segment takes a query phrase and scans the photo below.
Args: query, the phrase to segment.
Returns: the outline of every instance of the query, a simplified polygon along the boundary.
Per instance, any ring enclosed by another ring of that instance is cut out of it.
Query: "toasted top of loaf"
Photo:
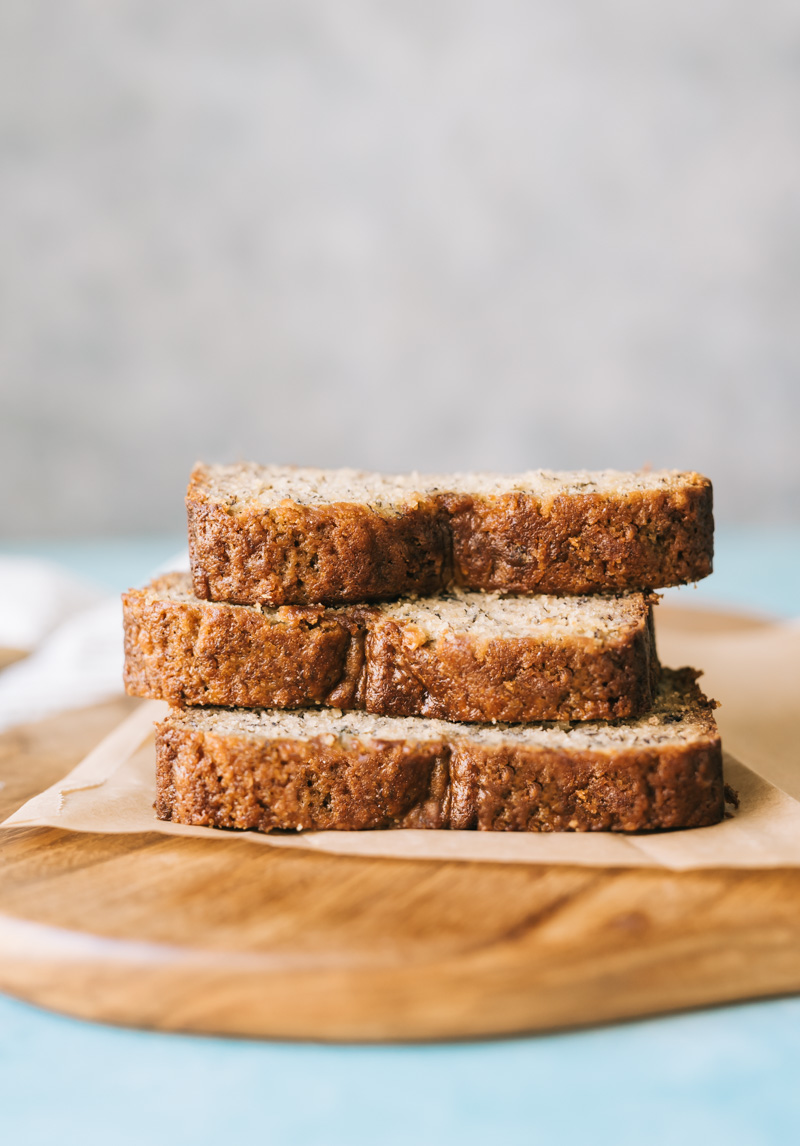
[[[436,640],[457,634],[480,638],[582,639],[617,642],[625,632],[641,625],[647,618],[650,600],[642,593],[610,596],[561,597],[557,596],[505,597],[496,593],[471,592],[452,589],[441,595],[428,598],[406,598],[365,607],[375,614],[418,627],[426,640]],[[198,600],[193,594],[191,576],[187,573],[170,573],[156,579],[141,592],[150,601],[166,600],[207,608],[239,609],[258,613],[266,623],[281,624],[297,616],[297,606],[270,607],[257,605],[213,604]],[[353,610],[354,606],[336,606],[326,609],[327,614],[334,617]]]
[[[253,503],[271,507],[285,501],[305,506],[317,506],[341,502],[363,504],[379,509],[390,509],[420,500],[450,494],[469,494],[477,496],[498,496],[515,492],[529,493],[546,501],[561,495],[597,494],[624,497],[633,493],[655,490],[673,490],[681,487],[707,484],[707,479],[696,473],[664,470],[658,471],[623,472],[613,470],[556,472],[544,470],[533,470],[511,475],[480,472],[430,475],[416,473],[388,475],[353,469],[325,469],[241,463],[233,465],[198,465],[193,472],[190,486],[201,490],[209,501],[231,509]]]
[[[714,706],[703,695],[696,683],[697,673],[692,669],[664,670],[654,707],[647,715],[635,720],[616,722],[544,723],[533,725],[468,725],[416,717],[391,718],[359,712],[343,713],[336,709],[289,711],[192,708],[170,716],[173,724],[207,734],[263,740],[322,740],[328,743],[340,742],[344,748],[351,742],[402,741],[410,744],[435,741],[448,742],[464,740],[488,746],[509,746],[617,754],[628,749],[633,751],[717,740],[717,732],[712,710]]]

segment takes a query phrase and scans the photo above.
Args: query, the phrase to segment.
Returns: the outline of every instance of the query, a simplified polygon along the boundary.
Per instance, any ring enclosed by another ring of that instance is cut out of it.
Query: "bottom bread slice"
[[[700,692],[694,670],[665,671],[652,712],[634,721],[516,726],[462,725],[415,717],[391,718],[326,709],[301,711],[206,709],[174,710],[157,728],[157,816],[178,823],[260,831],[318,829],[440,828],[515,831],[643,831],[703,826],[718,822],[724,815],[721,743],[712,713],[714,705]]]

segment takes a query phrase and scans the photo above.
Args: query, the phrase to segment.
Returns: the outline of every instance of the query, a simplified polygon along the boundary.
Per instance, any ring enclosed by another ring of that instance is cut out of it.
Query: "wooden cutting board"
[[[800,870],[671,872],[352,858],[257,847],[235,838],[215,842],[159,835],[109,836],[37,828],[0,831],[0,991],[82,1018],[158,1029],[323,1040],[406,1040],[472,1037],[558,1029],[800,990]],[[11,731],[0,737],[0,819],[66,772],[137,703],[122,699]],[[686,625],[694,632],[756,625],[753,620],[679,614],[670,622],[672,639]]]

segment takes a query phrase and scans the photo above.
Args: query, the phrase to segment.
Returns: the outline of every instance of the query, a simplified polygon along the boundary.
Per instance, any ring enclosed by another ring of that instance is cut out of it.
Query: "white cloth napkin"
[[[21,556],[5,556],[0,559],[0,648],[30,651],[39,646],[52,631],[66,620],[100,602],[105,596],[100,589],[71,575],[50,562]]]
[[[122,692],[123,646],[121,605],[119,598],[80,580],[52,563],[23,557],[0,557],[0,647],[30,651],[30,655],[0,672],[0,730],[69,709],[104,701]],[[165,569],[187,568],[186,554],[166,562]]]

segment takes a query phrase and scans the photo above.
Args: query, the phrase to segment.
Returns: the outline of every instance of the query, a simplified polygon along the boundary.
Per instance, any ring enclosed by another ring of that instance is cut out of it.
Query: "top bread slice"
[[[712,487],[701,474],[661,471],[635,473],[531,471],[523,474],[383,475],[353,470],[330,470],[239,464],[195,467],[187,493],[190,555],[195,595],[200,599],[272,605],[378,601],[411,594],[432,595],[453,584],[466,589],[521,594],[579,595],[659,588],[698,580],[711,573],[713,545]]]

